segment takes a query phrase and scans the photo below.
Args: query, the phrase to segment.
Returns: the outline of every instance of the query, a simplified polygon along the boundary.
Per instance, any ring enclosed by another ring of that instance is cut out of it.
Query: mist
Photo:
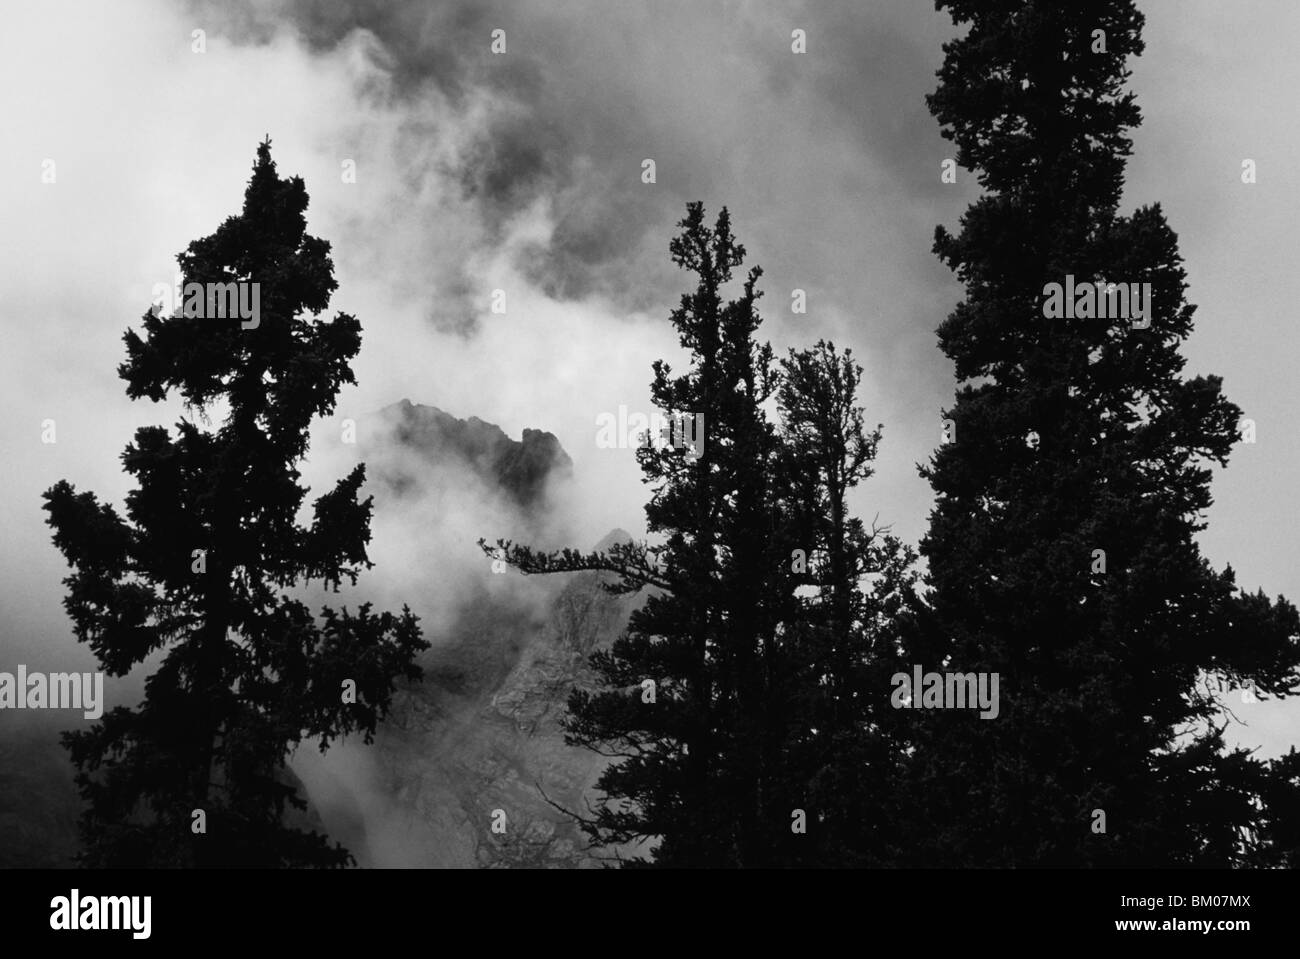
[[[0,324],[1,447],[0,668],[94,671],[62,608],[66,567],[44,523],[40,494],[61,478],[120,507],[128,488],[119,457],[138,426],[173,423],[186,412],[176,403],[130,402],[114,370],[124,357],[121,335],[148,308],[153,284],[173,281],[176,254],[238,211],[258,143],[269,134],[280,173],[305,178],[309,232],[331,241],[338,289],[328,310],[356,314],[364,330],[354,386],[343,390],[334,416],[317,425],[303,476],[318,496],[361,458],[374,465],[373,569],[338,597],[310,589],[313,603],[412,607],[432,645],[426,666],[494,614],[510,624],[542,620],[557,585],[492,571],[476,540],[528,536],[543,545],[590,547],[616,526],[641,536],[646,492],[632,450],[598,448],[596,419],[623,406],[648,412],[652,361],[685,357],[666,316],[690,281],[669,262],[668,241],[688,199],[731,210],[735,232],[764,272],[763,331],[779,353],[827,337],[852,348],[865,369],[861,399],[868,422],[885,424],[875,477],[855,494],[854,507],[914,543],[924,531],[932,493],[915,471],[940,441],[940,410],[952,400],[952,371],[933,334],[962,291],[930,251],[935,223],[952,224],[980,191],[968,176],[944,186],[937,172],[951,151],[924,106],[951,25],[928,4],[734,0],[637,6],[579,2],[358,2],[325,9],[308,1],[127,3],[50,2],[7,11],[0,52],[9,81],[0,87],[11,147],[0,154]],[[1290,260],[1288,163],[1300,130],[1277,123],[1300,71],[1290,47],[1300,10],[1266,0],[1223,6],[1202,0],[1148,10],[1147,53],[1134,64],[1133,87],[1143,107],[1123,205],[1161,201],[1180,237],[1198,318],[1186,373],[1221,372],[1227,395],[1261,425],[1258,444],[1240,447],[1217,480],[1203,550],[1215,565],[1232,564],[1243,588],[1300,594],[1300,541],[1278,534],[1300,458],[1289,429],[1300,413],[1285,357],[1300,346],[1288,309],[1300,291]],[[415,494],[394,497],[377,478],[409,454],[378,435],[343,445],[340,422],[364,419],[403,399],[495,424],[516,440],[527,427],[553,432],[573,462],[572,479],[551,491],[545,511],[526,515],[461,462],[442,463]],[[318,759],[294,759],[323,813],[392,824],[371,753],[351,741]],[[1296,742],[1300,704],[1262,703],[1237,707],[1236,740],[1274,756]],[[368,832],[370,864],[415,861],[398,823]],[[143,672],[105,681],[106,709],[138,699]],[[1244,196],[1237,176],[1243,156],[1260,161],[1260,184]],[[502,670],[519,651],[490,645],[479,667]],[[807,29],[809,54],[790,56],[792,28]],[[491,53],[491,30],[505,30],[507,53]],[[793,290],[807,291],[808,313],[791,312]],[[656,183],[641,183],[642,159],[656,160]],[[44,161],[56,163],[57,181],[41,183]],[[1263,333],[1242,337],[1240,317]]]

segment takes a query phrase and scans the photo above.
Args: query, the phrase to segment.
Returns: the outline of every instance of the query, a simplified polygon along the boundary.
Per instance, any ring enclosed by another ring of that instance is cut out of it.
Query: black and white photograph
[[[523,901],[576,928],[592,910],[631,935],[670,901],[768,937],[820,901],[840,923],[924,928],[957,902],[1011,945],[1083,941],[1258,949],[1282,934],[1300,861],[1300,409],[1297,245],[1300,4],[1270,0],[54,0],[4,3],[0,40],[0,452],[0,915],[7,930],[67,945],[201,942],[207,909],[233,942],[327,947],[372,921],[396,936],[426,908],[491,927]],[[793,923],[801,954],[839,948]],[[564,870],[502,883],[484,870]],[[929,944],[975,934],[955,920]]]

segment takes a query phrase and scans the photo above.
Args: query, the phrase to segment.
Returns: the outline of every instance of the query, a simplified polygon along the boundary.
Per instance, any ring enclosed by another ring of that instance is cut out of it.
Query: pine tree
[[[671,317],[692,357],[691,371],[675,378],[665,363],[655,364],[654,401],[667,416],[701,413],[707,439],[697,458],[651,443],[637,454],[654,493],[647,510],[649,531],[664,538],[660,545],[624,544],[604,553],[540,553],[500,540],[495,547],[526,574],[599,569],[619,574],[614,593],[653,588],[623,637],[591,660],[604,689],[571,697],[568,741],[618,759],[598,783],[605,800],[582,824],[598,846],[654,839],[653,864],[679,866],[875,865],[891,855],[892,787],[901,759],[901,741],[882,721],[879,700],[871,695],[895,660],[891,627],[912,584],[914,554],[891,535],[848,514],[847,493],[869,476],[881,431],[866,432],[856,395],[862,367],[823,341],[774,365],[769,347],[754,344],[758,270],[751,270],[741,298],[723,304],[719,291],[743,259],[743,249],[733,242],[725,209],[711,231],[694,203],[671,250],[677,263],[697,274],[697,289]],[[776,398],[780,430],[768,423],[762,408]],[[647,703],[646,679],[652,679],[656,704]]]
[[[340,386],[355,382],[349,363],[360,349],[360,323],[342,312],[327,322],[317,319],[336,287],[328,243],[304,232],[308,197],[301,178],[279,178],[266,141],[260,145],[241,211],[177,258],[188,284],[255,284],[255,318],[213,316],[213,300],[199,297],[173,315],[144,314],[143,335],[126,331],[127,360],[118,368],[130,397],[161,401],[176,392],[199,419],[180,419],[173,434],[158,426],[139,428],[121,460],[137,484],[126,498],[126,515],[62,480],[44,494],[55,542],[72,567],[65,604],[80,640],[89,644],[108,675],[124,675],[149,658],[161,655],[138,708],[115,707],[90,729],[64,735],[87,807],[83,820],[84,864],[94,866],[341,866],[351,855],[322,836],[284,825],[285,807],[306,808],[283,768],[289,752],[307,736],[320,737],[322,751],[334,738],[360,730],[368,743],[400,677],[419,678],[413,656],[426,647],[413,614],[322,609],[320,620],[283,590],[315,580],[336,591],[366,566],[372,501],[357,499],[366,474],[362,464],[315,501],[311,525],[300,527],[295,519],[308,491],[298,483],[311,419],[332,413]]]
[[[826,700],[833,711],[824,724],[842,727],[850,693],[844,686],[850,679],[845,639],[861,612],[862,594],[858,580],[867,570],[856,566],[865,551],[866,536],[861,521],[847,515],[847,492],[869,476],[882,432],[879,426],[869,434],[864,431],[861,407],[856,407],[856,390],[862,372],[849,351],[839,355],[832,344],[820,341],[813,350],[791,351],[782,362],[782,376],[778,394],[784,438],[793,460],[795,482],[806,482],[800,526],[806,529],[820,562],[814,566],[812,578],[823,592],[827,635],[831,640],[827,655],[833,666],[833,686]]]
[[[999,673],[1000,713],[989,721],[968,710],[913,710],[915,761],[906,800],[917,809],[911,859],[919,865],[1228,865],[1242,860],[1242,834],[1260,824],[1261,763],[1242,750],[1225,750],[1217,680],[1282,697],[1297,689],[1300,623],[1293,605],[1238,590],[1232,570],[1214,571],[1194,541],[1211,501],[1209,465],[1226,465],[1241,412],[1223,396],[1218,376],[1184,377],[1179,347],[1193,328],[1177,240],[1158,205],[1118,214],[1129,131],[1141,121],[1133,95],[1124,91],[1127,58],[1142,53],[1142,18],[1131,1],[1005,3],[1000,0],[939,0],[966,34],[946,44],[939,88],[927,101],[964,168],[977,172],[985,193],[964,215],[958,236],[937,228],[935,251],[966,286],[966,297],[939,330],[940,345],[954,364],[960,388],[948,417],[955,433],[923,471],[938,496],[921,550],[928,562],[929,608],[921,611],[906,650],[908,660],[929,670]],[[1048,292],[1069,276],[1077,283],[1152,284],[1148,320],[1105,318],[1082,296],[1072,317],[1054,315]]]
[[[1263,771],[1257,791],[1256,803],[1261,819],[1248,830],[1249,853],[1245,864],[1258,868],[1281,868],[1292,869],[1300,867],[1300,754],[1293,745],[1288,753],[1271,761]]]
[[[648,531],[660,542],[618,545],[606,553],[537,553],[526,547],[499,541],[512,565],[529,574],[601,568],[618,574],[615,593],[653,587],[620,639],[590,660],[604,688],[592,694],[576,690],[569,703],[568,741],[617,758],[597,783],[605,798],[583,824],[597,845],[609,846],[652,839],[653,852],[632,861],[667,866],[753,866],[769,864],[781,836],[790,834],[792,811],[784,802],[778,769],[789,714],[781,691],[785,657],[777,631],[796,584],[775,525],[779,441],[762,408],[777,386],[771,348],[756,343],[759,268],[750,269],[739,297],[724,302],[721,291],[744,261],[745,249],[734,240],[725,207],[710,229],[700,203],[691,203],[670,248],[674,262],[698,277],[695,292],[683,296],[671,319],[692,359],[689,371],[677,376],[663,360],[654,363],[653,401],[673,425],[683,417],[704,434],[698,446],[649,439],[636,454],[653,495],[646,509]]]
[[[894,669],[894,622],[912,590],[914,553],[885,528],[867,530],[860,519],[849,514],[847,494],[870,476],[883,428],[866,431],[856,394],[862,371],[849,350],[839,353],[831,342],[819,341],[813,349],[790,352],[781,363],[778,399],[789,494],[783,512],[791,542],[802,542],[803,551],[794,554],[793,569],[813,592],[796,600],[782,637],[795,664],[789,687],[798,705],[782,763],[793,802],[816,814],[806,840],[786,842],[782,862],[804,865],[882,865],[891,862],[890,840],[897,811],[890,811],[903,748],[878,692]]]

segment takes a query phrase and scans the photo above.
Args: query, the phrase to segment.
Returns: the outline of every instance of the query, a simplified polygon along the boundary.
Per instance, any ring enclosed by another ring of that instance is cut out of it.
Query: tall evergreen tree
[[[511,563],[528,574],[602,568],[619,574],[616,593],[655,587],[611,649],[594,654],[592,662],[605,688],[594,694],[574,692],[567,727],[569,741],[617,757],[597,784],[606,797],[585,824],[589,836],[601,846],[655,839],[650,862],[676,866],[755,866],[769,863],[781,833],[790,833],[791,809],[782,806],[777,771],[788,715],[780,689],[784,658],[777,629],[795,584],[776,529],[774,474],[778,466],[779,441],[763,410],[776,384],[771,347],[756,343],[759,268],[750,269],[739,298],[724,301],[722,291],[744,259],[724,209],[710,229],[700,203],[692,203],[670,248],[675,263],[697,276],[697,286],[671,315],[683,346],[691,352],[691,368],[677,376],[663,360],[654,363],[653,401],[672,423],[682,416],[703,432],[701,445],[648,441],[636,453],[653,495],[646,509],[648,531],[661,542],[618,546],[606,553],[536,553],[526,547],[499,542]],[[646,683],[654,681],[653,704]]]
[[[794,836],[785,843],[782,862],[819,866],[888,864],[895,812],[891,809],[903,747],[878,691],[891,675],[895,658],[893,625],[904,601],[912,594],[914,553],[884,528],[867,530],[860,519],[849,514],[848,493],[871,476],[882,427],[866,432],[856,393],[863,372],[848,349],[840,354],[832,344],[820,340],[812,350],[791,351],[781,363],[778,399],[789,495],[784,511],[790,542],[803,544],[791,565],[812,591],[796,599],[783,636],[794,664],[789,688],[800,707],[788,729],[789,741],[781,763],[789,780],[790,801],[814,817],[805,840]]]
[[[1244,751],[1225,749],[1215,677],[1281,697],[1297,689],[1300,621],[1292,604],[1239,591],[1232,570],[1213,571],[1194,540],[1211,501],[1209,463],[1227,464],[1241,412],[1222,395],[1218,376],[1184,377],[1179,347],[1193,328],[1177,241],[1158,205],[1118,214],[1129,131],[1141,121],[1133,95],[1124,91],[1127,58],[1141,53],[1143,19],[1131,0],[1005,2],[1001,0],[938,0],[968,32],[947,44],[938,90],[927,100],[963,167],[976,172],[986,193],[966,211],[956,237],[939,227],[934,250],[966,285],[966,297],[940,328],[938,338],[960,381],[955,404],[946,414],[956,431],[924,470],[938,497],[921,551],[928,561],[929,602],[906,646],[907,659],[928,669],[999,673],[1000,713],[988,721],[967,710],[915,710],[915,764],[907,798],[917,810],[911,860],[929,865],[1227,865],[1242,860],[1244,832],[1260,825],[1261,763]],[[1068,282],[1152,284],[1150,324],[1102,318],[1081,299],[1069,317],[1045,315],[1047,284]]]
[[[858,557],[865,554],[866,535],[861,521],[848,515],[846,500],[849,490],[871,475],[871,467],[881,436],[881,428],[865,433],[861,408],[856,405],[856,390],[862,372],[849,351],[839,355],[833,345],[821,340],[813,350],[791,351],[781,364],[782,378],[777,392],[784,438],[792,459],[794,482],[806,484],[798,526],[804,528],[819,562],[813,565],[813,580],[821,591],[830,646],[825,657],[833,663],[832,688],[826,700],[832,711],[823,726],[842,726],[851,693],[844,687],[849,679],[847,640],[852,624],[860,617],[862,593],[858,579],[867,571],[859,566]]]
[[[279,178],[267,142],[260,145],[241,211],[177,258],[186,284],[258,284],[260,313],[254,321],[208,316],[198,301],[171,317],[145,313],[142,336],[126,331],[127,360],[118,368],[130,397],[160,401],[176,391],[200,420],[180,419],[173,434],[158,426],[140,428],[121,459],[137,484],[126,498],[126,514],[61,480],[44,495],[55,542],[72,567],[65,604],[80,640],[89,644],[108,675],[124,675],[151,655],[163,653],[138,708],[115,707],[89,730],[64,734],[87,807],[82,824],[85,864],[95,866],[341,866],[352,860],[342,846],[284,823],[285,807],[306,808],[284,771],[286,756],[304,737],[319,736],[324,750],[335,737],[361,730],[368,742],[388,706],[397,677],[418,678],[414,655],[426,647],[413,614],[322,609],[320,619],[282,590],[314,580],[335,591],[366,566],[372,500],[357,498],[366,473],[362,464],[316,500],[310,526],[295,521],[307,491],[298,481],[312,417],[331,414],[341,385],[355,382],[349,363],[359,350],[361,326],[350,314],[319,321],[336,287],[328,243],[304,232],[308,197],[301,178]],[[220,417],[219,429],[203,429],[210,417]]]
[[[1262,772],[1262,781],[1259,785],[1256,803],[1260,811],[1260,820],[1248,830],[1246,865],[1259,868],[1300,868],[1300,754],[1293,745],[1288,753],[1271,761]]]
[[[891,789],[902,747],[871,695],[894,652],[891,627],[912,582],[913,553],[885,531],[866,528],[848,512],[847,493],[869,476],[881,431],[867,432],[855,397],[862,367],[824,341],[775,365],[768,346],[755,344],[758,269],[750,270],[741,298],[724,303],[720,293],[745,254],[732,238],[725,208],[711,231],[694,203],[670,248],[677,263],[697,275],[697,288],[671,317],[692,357],[690,371],[676,377],[665,363],[655,363],[654,402],[669,417],[700,414],[706,438],[697,459],[684,450],[650,443],[637,454],[653,493],[646,517],[659,545],[624,544],[605,553],[539,552],[498,541],[511,563],[528,574],[600,569],[619,574],[612,591],[653,590],[614,646],[591,657],[604,689],[570,698],[569,741],[616,758],[598,783],[605,799],[583,825],[600,846],[656,839],[650,862],[676,866],[763,866],[875,864],[890,856]],[[780,411],[779,431],[763,413],[770,398]],[[656,703],[647,703],[646,680],[653,680]]]

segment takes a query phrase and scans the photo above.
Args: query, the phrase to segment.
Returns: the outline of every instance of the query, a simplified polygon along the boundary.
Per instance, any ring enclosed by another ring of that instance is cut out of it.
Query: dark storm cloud
[[[205,21],[219,23],[233,43],[269,43],[279,26],[290,26],[310,50],[328,52],[362,29],[379,40],[376,61],[393,79],[387,93],[400,101],[414,102],[435,94],[457,107],[484,93],[497,106],[448,170],[418,161],[430,141],[406,136],[416,171],[450,177],[481,217],[485,244],[496,244],[515,218],[541,197],[548,200],[558,227],[548,243],[527,245],[518,264],[529,278],[554,297],[574,299],[600,292],[625,305],[640,302],[636,281],[621,276],[652,229],[663,247],[674,213],[684,205],[683,177],[662,177],[658,189],[640,188],[640,161],[647,156],[674,158],[681,151],[671,146],[667,123],[646,121],[646,115],[671,104],[657,102],[653,86],[627,80],[620,57],[610,57],[607,41],[626,29],[650,27],[642,12],[570,7],[474,2],[432,4],[361,2],[342,4],[288,2],[267,6],[199,4]],[[442,327],[468,327],[467,305],[456,301],[454,270],[451,284],[440,289],[435,321]],[[507,49],[503,56],[490,52],[492,30],[505,30]],[[652,140],[643,131],[659,128]]]
[[[457,105],[486,93],[497,106],[447,170],[411,165],[429,175],[449,175],[480,218],[484,246],[497,245],[515,218],[539,199],[546,201],[555,228],[546,240],[522,244],[515,265],[547,295],[563,301],[605,296],[619,310],[640,310],[675,299],[677,279],[665,253],[668,239],[688,200],[704,199],[714,213],[723,203],[752,211],[745,237],[768,253],[764,264],[800,276],[802,285],[833,289],[836,277],[860,272],[862,219],[893,216],[914,195],[938,194],[937,159],[923,145],[940,142],[923,104],[940,54],[922,41],[942,20],[922,5],[694,3],[614,4],[583,2],[312,3],[287,1],[269,6],[203,6],[240,43],[268,42],[280,25],[290,26],[311,50],[328,52],[362,29],[378,40],[377,61],[392,78],[391,96],[411,103],[436,94]],[[835,182],[814,185],[824,195],[842,194],[844,208],[861,203],[862,215],[827,222],[792,178],[809,172],[790,144],[824,169],[843,157]],[[471,331],[475,304],[459,298],[457,268],[431,265],[440,289],[431,313],[438,327]],[[881,171],[891,179],[887,189],[855,181],[854,166]],[[809,53],[793,56],[789,36],[795,26],[808,32]],[[404,138],[415,159],[438,132]],[[657,184],[641,184],[641,160],[656,160]],[[491,53],[491,34],[505,30],[507,53]]]

